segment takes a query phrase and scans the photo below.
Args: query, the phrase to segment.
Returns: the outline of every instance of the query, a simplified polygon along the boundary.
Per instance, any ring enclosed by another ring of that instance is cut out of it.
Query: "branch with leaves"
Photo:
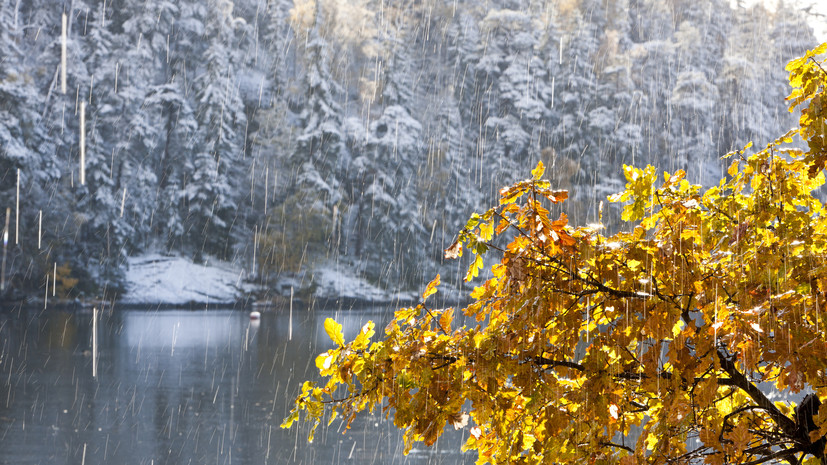
[[[447,426],[470,429],[463,450],[476,450],[480,463],[761,463],[784,460],[792,464],[824,462],[827,409],[817,409],[827,394],[827,295],[827,221],[814,191],[824,183],[825,145],[824,76],[815,57],[827,51],[827,43],[790,64],[793,107],[802,107],[801,127],[754,153],[734,152],[727,178],[708,190],[687,182],[683,171],[657,176],[654,168],[624,167],[627,189],[609,199],[624,204],[622,216],[629,228],[607,237],[597,227],[570,227],[564,213],[552,219],[551,206],[565,201],[567,192],[552,190],[540,162],[530,178],[500,190],[500,203],[482,214],[474,214],[445,254],[449,259],[474,254],[465,280],[477,279],[487,253],[497,254],[488,279],[471,292],[472,303],[459,310],[470,323],[458,327],[455,308],[437,310],[425,305],[441,283],[438,275],[425,289],[420,305],[399,310],[376,342],[373,322],[366,324],[352,342],[346,342],[339,324],[328,318],[324,327],[336,346],[315,360],[325,384],[305,383],[284,428],[300,418],[301,411],[317,426],[329,410],[329,422],[341,415],[348,427],[359,411],[379,409],[405,432],[405,453],[419,440],[431,446]],[[771,385],[780,392],[814,391],[802,405],[771,401],[758,386]],[[808,143],[808,152],[786,146],[796,134]]]

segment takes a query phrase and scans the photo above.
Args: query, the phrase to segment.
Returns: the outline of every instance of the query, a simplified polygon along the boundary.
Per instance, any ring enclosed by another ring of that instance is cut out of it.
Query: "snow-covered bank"
[[[243,299],[245,295],[244,271],[230,263],[212,259],[207,265],[197,264],[186,258],[153,253],[129,258],[129,268],[127,272],[127,291],[121,299],[121,303],[149,305],[158,304],[179,305],[191,303],[208,304],[233,304]]]
[[[243,301],[250,303],[254,300],[251,296],[259,294],[265,303],[275,297],[290,298],[290,287],[294,288],[296,299],[310,299],[320,302],[344,301],[359,304],[374,304],[408,302],[417,300],[417,292],[394,291],[383,289],[355,275],[355,271],[348,267],[332,264],[323,265],[306,275],[304,280],[286,276],[277,280],[270,290],[257,289],[255,285],[245,281],[246,271],[232,263],[211,259],[207,265],[193,263],[188,258],[152,253],[129,258],[129,268],[127,272],[127,291],[119,301],[124,305],[168,305],[175,306],[191,304],[234,305]]]
[[[363,279],[353,275],[348,268],[332,265],[320,267],[312,273],[315,286],[314,296],[319,299],[332,300],[340,299],[375,304],[401,302],[410,302],[418,300],[416,292],[408,291],[394,291],[380,288]]]

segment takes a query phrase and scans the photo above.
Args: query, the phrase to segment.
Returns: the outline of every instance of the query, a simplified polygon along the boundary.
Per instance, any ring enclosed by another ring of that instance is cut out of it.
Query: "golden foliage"
[[[609,200],[626,204],[622,213],[630,228],[606,238],[594,227],[572,228],[564,214],[552,219],[548,208],[567,199],[567,192],[552,190],[540,162],[530,178],[500,190],[500,204],[471,218],[445,256],[474,255],[465,280],[475,279],[483,265],[483,256],[493,251],[497,256],[490,278],[472,291],[473,302],[461,310],[470,324],[460,326],[453,309],[437,310],[424,303],[439,288],[439,276],[426,287],[421,305],[398,310],[379,341],[369,342],[374,326],[367,325],[354,342],[345,343],[339,326],[329,319],[324,327],[337,346],[316,359],[324,384],[305,383],[293,410],[282,426],[289,427],[303,410],[318,425],[327,406],[349,426],[357,412],[381,407],[405,433],[405,453],[419,440],[431,446],[448,425],[469,430],[463,450],[477,450],[480,463],[762,463],[771,459],[795,462],[823,455],[827,416],[822,412],[802,412],[786,402],[772,402],[756,387],[759,381],[796,394],[806,387],[827,398],[827,293],[827,224],[820,201],[811,194],[824,183],[824,112],[821,106],[827,76],[814,56],[827,50],[825,45],[790,64],[793,106],[802,106],[801,127],[750,156],[745,149],[728,155],[733,160],[726,179],[707,190],[686,181],[683,171],[658,175],[654,168],[625,167],[626,189]],[[796,133],[810,145],[807,152],[786,146]]]

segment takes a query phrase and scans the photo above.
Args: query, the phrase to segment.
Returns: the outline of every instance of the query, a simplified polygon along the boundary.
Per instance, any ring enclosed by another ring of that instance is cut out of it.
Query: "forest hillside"
[[[715,0],[388,0],[179,0],[0,1],[0,215],[5,221],[2,298],[31,294],[50,282],[64,296],[113,298],[124,291],[127,257],[147,253],[175,254],[203,262],[211,257],[232,262],[247,270],[246,279],[278,291],[293,286],[312,294],[315,272],[332,269],[390,290],[417,287],[442,266],[442,254],[471,212],[495,199],[498,191],[542,160],[556,188],[571,190],[570,216],[576,225],[596,220],[601,201],[623,187],[621,164],[685,170],[692,182],[708,183],[724,176],[720,155],[754,140],[759,148],[796,123],[783,102],[788,92],[783,64],[816,44],[804,15],[781,1],[773,10]],[[606,208],[604,222],[611,225],[618,212]]]

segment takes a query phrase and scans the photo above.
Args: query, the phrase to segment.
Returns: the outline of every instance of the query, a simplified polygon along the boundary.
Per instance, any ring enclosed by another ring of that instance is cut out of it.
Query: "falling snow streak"
[[[2,261],[0,264],[0,291],[5,290],[6,270],[7,253],[9,236],[9,228],[10,208],[6,208],[5,220],[5,224],[3,230],[3,250]]]
[[[97,379],[98,353],[98,311],[97,307],[93,307],[92,324],[92,377]]]
[[[67,27],[67,14],[64,12],[61,17],[61,35],[60,48],[61,52],[60,63],[60,86],[62,94],[66,94],[67,90],[67,38],[68,34]]]
[[[18,167],[17,171],[16,182],[16,190],[15,213],[15,245],[19,245],[19,235],[20,213],[20,170]]]
[[[86,177],[86,101],[80,101],[80,129],[79,136],[80,156],[79,173],[81,185],[85,185]]]

